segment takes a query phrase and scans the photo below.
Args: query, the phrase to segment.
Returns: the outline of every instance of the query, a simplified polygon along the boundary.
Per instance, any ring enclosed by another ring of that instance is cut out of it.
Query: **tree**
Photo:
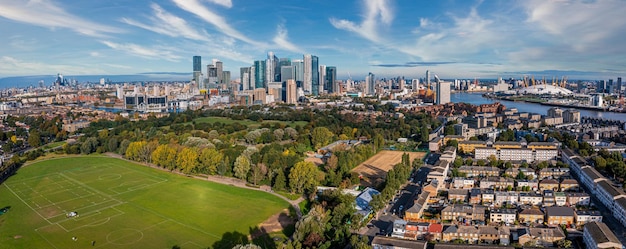
[[[498,161],[495,155],[490,155],[488,159],[489,161],[489,165],[492,167],[496,167],[498,165]]]
[[[543,161],[537,164],[537,169],[542,170],[540,169],[547,168],[549,165],[547,161]]]
[[[385,204],[385,200],[383,198],[382,194],[378,194],[373,196],[372,195],[372,199],[369,204],[373,211],[375,212],[383,208]]]
[[[89,154],[95,151],[98,145],[98,140],[94,137],[89,137],[83,142],[80,148],[82,154]]]
[[[198,164],[198,154],[197,149],[193,148],[186,147],[182,149],[178,155],[176,160],[177,164],[183,173],[188,174],[195,170],[197,168]]]
[[[126,155],[126,153],[127,149],[131,142],[127,139],[124,139],[120,144],[119,149],[118,147],[119,151],[118,153],[122,155]]]
[[[273,189],[280,191],[284,190],[286,187],[286,180],[284,172],[282,170],[278,170],[278,171],[275,178],[274,179]]]
[[[571,240],[565,239],[564,240],[560,240],[556,243],[558,248],[573,248],[573,244]]]
[[[175,170],[177,161],[176,158],[177,150],[172,145],[168,144],[163,145],[159,145],[153,152],[151,156],[153,163],[159,166],[166,168],[170,170]]]
[[[315,187],[318,183],[317,176],[318,178],[318,170],[316,166],[311,162],[302,161],[295,164],[291,171],[289,175],[289,184],[292,191],[298,193],[303,193],[305,189]]]
[[[274,139],[277,141],[282,141],[285,133],[283,129],[277,129],[273,131]]]
[[[334,137],[334,135],[328,128],[324,127],[318,127],[314,128],[311,134],[311,140],[315,149],[318,149],[329,144],[333,141]]]
[[[115,137],[113,137],[109,139],[107,143],[107,151],[111,152],[115,152],[118,148],[118,143],[119,143],[117,138]]]
[[[129,159],[137,161],[139,161],[140,155],[140,151],[143,147],[147,145],[147,142],[145,141],[139,141],[135,142],[131,142],[128,146],[125,152],[125,156]]]
[[[509,169],[513,167],[511,162],[508,162],[508,161],[504,164],[506,169]]]
[[[351,248],[356,249],[368,249],[372,248],[368,243],[368,237],[355,234],[353,234],[350,238],[350,244]]]
[[[233,171],[234,171],[236,177],[240,179],[244,179],[246,178],[249,171],[250,171],[251,167],[250,161],[248,157],[244,155],[241,155],[236,158],[234,165]]]
[[[252,164],[252,174],[253,184],[256,186],[258,181],[262,180],[267,173],[267,168],[265,164],[262,163]]]
[[[35,130],[29,133],[28,142],[29,145],[34,148],[41,146],[41,136],[39,132]]]
[[[222,153],[213,148],[203,148],[199,156],[200,167],[203,172],[206,173],[213,175],[217,173],[217,170],[224,157]]]
[[[263,248],[259,246],[254,244],[249,244],[243,245],[239,244],[235,246],[231,249],[261,249]]]
[[[448,140],[448,141],[446,145],[446,147],[450,146],[458,149],[458,141],[455,139],[452,139]]]
[[[383,148],[385,144],[385,141],[382,135],[380,134],[376,134],[374,137],[373,141],[374,147],[377,151]]]
[[[326,165],[325,163],[325,168],[327,172],[333,171],[337,168],[338,164],[338,160],[337,156],[333,153],[327,160]]]
[[[606,160],[601,156],[597,156],[593,158],[595,165],[595,167],[599,170],[605,170],[607,165],[607,160]]]

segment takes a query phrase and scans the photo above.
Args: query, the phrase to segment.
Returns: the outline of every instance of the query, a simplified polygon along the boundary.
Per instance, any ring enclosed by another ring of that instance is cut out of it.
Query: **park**
[[[247,242],[248,236],[260,223],[290,206],[286,201],[265,192],[239,188],[178,175],[147,167],[123,160],[101,156],[80,156],[45,160],[22,167],[16,174],[0,185],[0,206],[11,206],[11,211],[0,216],[0,245],[7,248],[171,248],[176,245],[182,248],[232,248],[238,241]],[[80,216],[67,218],[69,212],[78,212]]]

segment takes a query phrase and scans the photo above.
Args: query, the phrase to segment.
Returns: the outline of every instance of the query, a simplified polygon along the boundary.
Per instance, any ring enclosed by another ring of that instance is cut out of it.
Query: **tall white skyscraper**
[[[364,92],[369,95],[374,95],[375,93],[375,87],[376,81],[375,76],[374,74],[370,72],[366,77],[365,80],[366,89],[368,89]]]
[[[223,63],[217,59],[214,59],[214,65],[217,71],[217,83],[219,84],[223,84],[228,82],[224,82],[223,75]]]
[[[267,55],[266,66],[266,75],[265,79],[269,82],[275,82],[277,74],[276,70],[278,67],[278,61],[279,63],[278,57],[276,57],[274,53],[270,51]]]
[[[420,79],[419,81],[419,79],[412,79],[412,91],[414,92],[418,92],[419,88]]]
[[[256,70],[255,66],[251,66],[249,72],[249,76],[250,80],[248,89],[250,90],[254,90],[256,87]]]
[[[436,76],[435,77],[437,86],[436,93],[436,104],[445,104],[450,102],[450,82],[445,82],[441,80]]]
[[[324,79],[326,79],[326,65],[320,65],[319,68],[319,78],[320,82],[324,82]],[[319,86],[319,93],[324,93],[322,92],[327,91],[330,89],[325,89],[325,87],[323,83],[320,83]]]
[[[426,78],[425,82],[426,80],[426,85],[427,87],[431,87],[430,82],[431,84],[430,79],[431,78],[430,73],[428,69],[426,72]]]
[[[313,70],[312,69],[312,55],[308,54],[307,54],[303,56],[303,89],[306,95],[307,94],[311,94],[312,92],[312,78],[313,80],[312,74]]]

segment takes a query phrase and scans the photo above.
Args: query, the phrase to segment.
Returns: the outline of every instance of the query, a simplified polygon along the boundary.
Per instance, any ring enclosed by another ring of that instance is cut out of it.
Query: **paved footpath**
[[[153,168],[168,172],[175,173],[180,175],[192,177],[197,179],[204,180],[227,185],[253,190],[266,192],[276,196],[288,202],[294,209],[299,219],[302,217],[302,213],[298,204],[304,200],[303,197],[299,197],[299,198],[295,200],[291,200],[277,193],[272,191],[269,186],[262,186],[259,188],[248,186],[246,181],[241,180],[236,178],[220,176],[206,175],[201,176],[197,175],[188,175],[183,173],[179,171],[171,171],[167,169],[161,168],[153,164],[133,161],[125,158],[118,154],[108,152],[103,155],[139,164]]]

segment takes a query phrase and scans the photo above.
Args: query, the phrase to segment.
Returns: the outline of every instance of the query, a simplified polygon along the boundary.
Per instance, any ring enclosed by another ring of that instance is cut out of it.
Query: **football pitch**
[[[86,156],[81,157],[53,159],[36,163],[22,168],[16,174],[0,185],[0,208],[10,207],[9,212],[0,216],[0,248],[171,248],[176,245],[183,249],[192,248],[205,248],[226,244],[224,237],[232,238],[232,234],[249,234],[251,229],[271,216],[288,207],[288,203],[277,197],[264,192],[244,189],[190,178],[142,166],[118,159],[105,157]],[[78,216],[66,217],[71,212],[76,212]]]

